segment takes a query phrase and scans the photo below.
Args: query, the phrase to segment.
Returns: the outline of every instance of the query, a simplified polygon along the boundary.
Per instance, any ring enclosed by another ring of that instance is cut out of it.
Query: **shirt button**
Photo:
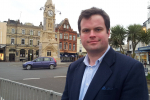
[[[86,85],[88,86],[88,82]]]
[[[89,69],[92,70],[92,68]]]

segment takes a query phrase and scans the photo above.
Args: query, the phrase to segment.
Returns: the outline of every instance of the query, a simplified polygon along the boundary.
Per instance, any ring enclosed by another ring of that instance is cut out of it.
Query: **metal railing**
[[[33,86],[24,84],[17,82],[6,79],[0,78],[0,100],[61,100],[62,93],[54,92],[53,90],[49,90]]]

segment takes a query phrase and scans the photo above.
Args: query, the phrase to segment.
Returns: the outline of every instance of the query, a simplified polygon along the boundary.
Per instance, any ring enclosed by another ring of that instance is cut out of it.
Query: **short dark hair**
[[[104,10],[94,7],[93,7],[89,9],[87,9],[82,11],[79,17],[78,22],[78,30],[81,35],[80,30],[81,32],[81,27],[80,23],[81,25],[81,20],[84,18],[88,19],[89,18],[93,15],[101,15],[103,17],[107,31],[108,32],[110,28],[110,19],[108,15]]]

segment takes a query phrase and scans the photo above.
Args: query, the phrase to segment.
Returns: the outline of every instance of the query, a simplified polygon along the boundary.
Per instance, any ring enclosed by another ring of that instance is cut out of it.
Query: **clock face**
[[[51,18],[52,17],[54,13],[52,12],[54,11],[50,10],[49,9],[48,14]]]

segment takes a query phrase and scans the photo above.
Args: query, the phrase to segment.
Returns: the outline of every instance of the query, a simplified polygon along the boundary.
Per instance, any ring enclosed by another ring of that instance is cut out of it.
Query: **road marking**
[[[54,76],[54,78],[60,78],[64,77],[65,78],[67,76]]]
[[[37,79],[41,79],[39,78],[25,78],[22,80],[28,80]]]

